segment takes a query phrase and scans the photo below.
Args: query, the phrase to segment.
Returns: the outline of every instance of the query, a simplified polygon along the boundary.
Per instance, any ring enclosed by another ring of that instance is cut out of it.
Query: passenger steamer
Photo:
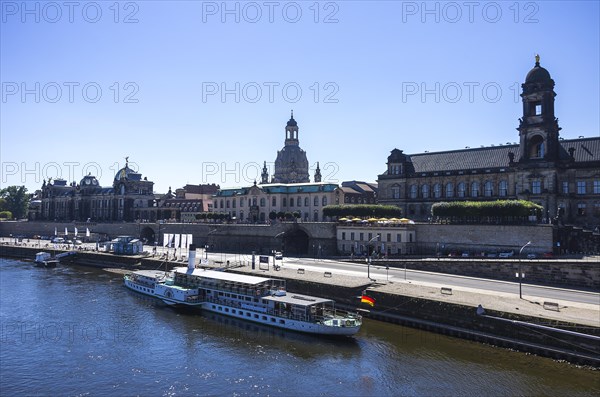
[[[125,276],[124,284],[132,290],[158,298],[170,306],[195,307],[200,309],[271,326],[308,333],[330,335],[353,335],[358,332],[362,323],[362,317],[355,313],[337,310],[333,300],[287,292],[285,288],[285,280],[237,274],[219,271],[198,269],[194,268],[195,258],[195,249],[190,248],[189,262],[188,267],[175,268],[169,275],[164,272],[145,270],[139,270]]]

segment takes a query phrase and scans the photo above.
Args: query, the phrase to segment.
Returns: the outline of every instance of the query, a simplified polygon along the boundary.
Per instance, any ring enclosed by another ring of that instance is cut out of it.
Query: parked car
[[[64,243],[64,238],[60,237],[53,237],[51,240],[52,243],[59,244]]]

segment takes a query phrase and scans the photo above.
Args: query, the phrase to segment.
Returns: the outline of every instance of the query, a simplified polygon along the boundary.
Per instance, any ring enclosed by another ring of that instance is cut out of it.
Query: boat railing
[[[266,307],[264,311],[254,310],[250,307],[247,307],[248,303],[225,299],[214,298],[206,297],[205,302],[213,303],[223,305],[232,308],[241,309],[258,314],[265,315],[270,315],[278,317],[283,318],[299,321],[312,321],[316,316],[311,316],[295,314],[284,310],[279,310]],[[242,306],[243,303],[247,306]]]

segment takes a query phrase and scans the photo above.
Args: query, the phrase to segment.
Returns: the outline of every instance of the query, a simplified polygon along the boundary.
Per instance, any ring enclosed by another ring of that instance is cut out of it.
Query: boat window
[[[281,319],[279,321],[280,324],[285,324],[285,321]]]
[[[248,317],[251,317],[251,313],[246,313],[247,318]]]
[[[260,317],[256,314],[255,313],[254,318],[258,319]]]
[[[275,318],[271,318],[271,322],[274,322],[275,324],[276,320]]]
[[[266,322],[267,318],[266,316],[262,316],[262,320],[265,320]]]

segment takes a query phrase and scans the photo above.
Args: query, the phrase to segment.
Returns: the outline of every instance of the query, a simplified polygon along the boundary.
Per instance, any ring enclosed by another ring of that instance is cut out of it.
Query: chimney
[[[196,247],[195,244],[190,244],[189,246],[188,259],[188,271],[193,272],[195,268],[196,251]]]

